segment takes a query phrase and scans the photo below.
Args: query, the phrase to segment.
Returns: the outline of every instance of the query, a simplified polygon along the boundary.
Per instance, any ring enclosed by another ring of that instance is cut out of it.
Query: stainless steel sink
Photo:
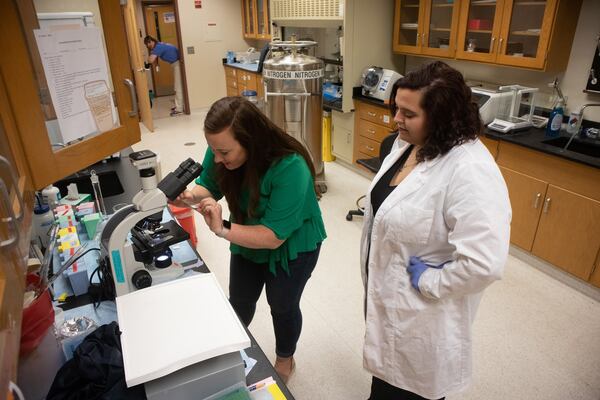
[[[584,141],[575,139],[568,145],[567,151],[570,151],[589,156],[596,158],[600,158],[600,143],[596,143],[589,141]],[[566,145],[570,138],[564,137],[556,138],[542,141],[542,143],[557,147],[562,149]]]

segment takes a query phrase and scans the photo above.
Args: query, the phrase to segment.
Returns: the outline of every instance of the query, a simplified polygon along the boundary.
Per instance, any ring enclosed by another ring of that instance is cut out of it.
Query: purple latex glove
[[[418,283],[421,276],[424,271],[428,268],[432,268],[441,269],[444,265],[451,261],[447,261],[437,266],[433,265],[425,264],[420,258],[415,256],[411,256],[409,260],[409,265],[407,269],[410,276],[410,280],[411,284],[416,290],[420,292]]]

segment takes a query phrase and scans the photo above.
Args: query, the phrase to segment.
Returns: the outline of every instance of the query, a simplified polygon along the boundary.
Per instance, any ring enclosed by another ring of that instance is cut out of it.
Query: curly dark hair
[[[239,96],[221,98],[212,105],[206,116],[204,123],[204,130],[206,134],[216,134],[231,126],[235,138],[246,151],[248,157],[244,165],[239,168],[230,171],[220,163],[216,165],[216,180],[220,190],[226,198],[230,210],[236,222],[242,223],[249,217],[253,217],[259,202],[260,192],[260,180],[267,171],[275,162],[288,155],[296,153],[304,158],[314,180],[315,170],[310,154],[300,142],[286,133],[269,119],[251,102]],[[249,193],[249,201],[246,216],[241,212],[240,205],[241,193],[245,188]]]
[[[435,61],[407,74],[394,83],[390,97],[390,110],[393,116],[398,110],[395,100],[398,89],[419,90],[423,92],[420,107],[425,111],[427,135],[424,145],[416,155],[419,162],[433,159],[440,155],[448,153],[453,147],[478,137],[482,131],[483,127],[477,104],[473,101],[471,89],[467,86],[461,73],[440,61]]]

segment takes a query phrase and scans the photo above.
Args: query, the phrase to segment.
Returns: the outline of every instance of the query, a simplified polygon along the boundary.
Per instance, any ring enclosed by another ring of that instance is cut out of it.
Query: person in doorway
[[[385,159],[368,192],[361,246],[361,268],[365,290],[366,331],[363,355],[364,366],[373,375],[370,400],[403,399],[439,399],[468,386],[472,371],[472,336],[471,325],[485,288],[501,277],[508,253],[511,211],[506,185],[493,157],[478,138],[483,128],[477,106],[471,99],[471,92],[460,73],[442,62],[434,62],[409,73],[394,84],[390,99],[390,108],[397,126],[398,138],[389,156]]]
[[[158,58],[170,64],[173,70],[175,99],[175,105],[171,110],[170,116],[175,116],[183,113],[183,104],[184,106],[180,65],[180,54],[178,48],[168,43],[159,42],[154,38],[149,35],[144,38],[144,43],[150,53],[148,61],[144,66],[149,69],[151,65],[158,62]]]
[[[174,203],[180,206],[193,205],[203,216],[208,228],[218,236],[230,242],[231,259],[230,264],[229,300],[242,322],[248,326],[253,318],[257,302],[264,286],[271,311],[276,342],[276,356],[275,370],[286,383],[295,366],[294,355],[302,326],[300,298],[317,262],[321,244],[326,235],[314,183],[315,170],[309,154],[302,144],[274,124],[252,102],[236,96],[222,98],[213,104],[205,118],[204,131],[208,146],[203,163],[203,170],[192,189],[184,191]],[[231,214],[230,221],[223,221],[221,205],[217,201],[224,196]]]

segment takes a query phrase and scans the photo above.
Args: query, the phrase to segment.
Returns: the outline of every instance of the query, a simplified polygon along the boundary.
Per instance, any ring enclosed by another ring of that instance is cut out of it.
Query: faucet
[[[595,106],[600,106],[600,103],[587,103],[589,104],[584,104],[579,110],[579,117],[582,122],[583,120],[583,113],[585,108]],[[568,141],[562,150],[563,151],[567,150],[568,147],[574,138],[575,136],[579,131],[579,129],[576,129],[571,135]]]

